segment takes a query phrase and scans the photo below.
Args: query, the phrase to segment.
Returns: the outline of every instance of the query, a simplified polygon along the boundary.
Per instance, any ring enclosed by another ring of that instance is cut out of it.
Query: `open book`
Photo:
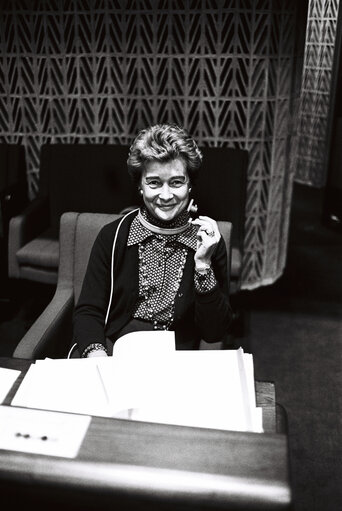
[[[256,407],[255,398],[253,360],[252,355],[244,353],[242,349],[228,350],[176,351],[174,332],[151,332],[134,332],[121,337],[114,345],[113,356],[87,359],[48,359],[36,361],[28,371],[12,402],[12,406],[18,406],[136,420],[221,429],[262,432],[261,410]]]

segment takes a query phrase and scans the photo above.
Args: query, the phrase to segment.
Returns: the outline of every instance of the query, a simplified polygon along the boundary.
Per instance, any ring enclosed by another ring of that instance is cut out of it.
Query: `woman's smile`
[[[159,209],[168,210],[172,209],[177,205],[175,204],[157,204],[157,207],[161,208]]]

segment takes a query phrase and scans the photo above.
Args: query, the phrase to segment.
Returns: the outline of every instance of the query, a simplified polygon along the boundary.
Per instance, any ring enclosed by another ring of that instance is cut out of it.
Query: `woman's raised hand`
[[[218,228],[216,221],[206,216],[200,216],[194,220],[190,223],[200,226],[197,233],[197,249],[194,257],[197,270],[211,264],[211,258],[218,243],[221,235]]]

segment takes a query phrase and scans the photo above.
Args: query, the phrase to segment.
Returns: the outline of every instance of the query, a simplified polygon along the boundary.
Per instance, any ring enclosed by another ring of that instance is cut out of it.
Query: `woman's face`
[[[177,217],[186,207],[189,201],[189,179],[185,164],[180,157],[170,161],[164,162],[151,161],[146,164],[142,174],[141,187],[143,199],[146,207],[151,214],[158,219],[164,221],[170,221]]]

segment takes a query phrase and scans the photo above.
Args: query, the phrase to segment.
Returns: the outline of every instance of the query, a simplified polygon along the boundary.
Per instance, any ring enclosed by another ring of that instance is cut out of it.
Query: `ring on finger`
[[[212,237],[216,234],[215,233],[214,231],[205,231],[208,236]]]

